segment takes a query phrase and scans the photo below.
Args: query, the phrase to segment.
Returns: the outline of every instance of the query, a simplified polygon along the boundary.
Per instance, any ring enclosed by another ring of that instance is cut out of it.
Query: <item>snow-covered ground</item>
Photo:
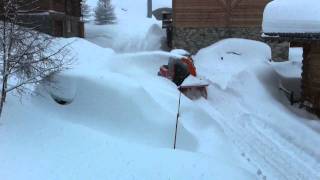
[[[158,52],[134,54],[116,54],[112,51],[97,46],[84,40],[78,39],[72,45],[73,52],[78,56],[78,62],[73,69],[61,74],[55,78],[59,85],[53,87],[39,86],[36,91],[40,96],[25,97],[20,104],[18,97],[10,96],[2,120],[0,130],[0,136],[5,138],[1,139],[0,173],[1,179],[86,179],[90,178],[101,179],[209,179],[215,177],[222,179],[253,179],[253,175],[242,169],[246,165],[241,165],[238,155],[233,153],[231,144],[221,128],[216,123],[203,109],[183,96],[182,103],[182,111],[186,111],[179,127],[177,150],[173,150],[173,141],[178,100],[179,94],[174,84],[156,75],[159,66],[167,62],[170,53]],[[56,103],[52,97],[67,100],[71,103],[63,106]],[[95,54],[87,53],[95,51]]]
[[[270,49],[266,44],[249,41],[233,39],[220,42],[199,52],[195,57],[197,66],[201,75],[208,78],[213,84],[209,88],[209,97],[208,101],[199,101],[203,108],[215,118],[223,128],[227,135],[239,149],[241,153],[253,166],[258,168],[257,174],[266,179],[319,179],[320,166],[319,162],[320,158],[320,152],[316,144],[320,143],[319,132],[317,129],[319,122],[315,123],[317,118],[297,108],[290,106],[288,101],[279,89],[279,80],[286,78],[277,74],[268,61],[270,57]]]
[[[160,25],[156,21],[145,18],[144,12],[139,15],[137,5],[144,5],[144,1],[113,0],[118,10],[119,23],[111,26],[86,25],[90,35],[94,35],[100,32],[103,36],[111,34],[112,39],[95,38],[86,40],[82,39],[58,39],[63,43],[74,41],[71,46],[72,52],[77,59],[73,68],[55,76],[55,86],[39,85],[32,96],[27,95],[21,99],[13,94],[9,95],[0,124],[0,180],[43,179],[53,180],[110,179],[188,179],[192,180],[233,179],[290,179],[313,180],[320,179],[320,152],[317,145],[320,144],[320,124],[318,118],[290,104],[283,92],[279,90],[279,82],[289,89],[297,86],[287,86],[299,82],[299,75],[301,64],[301,49],[292,49],[290,53],[291,61],[284,63],[269,62],[271,54],[269,46],[260,42],[240,39],[230,39],[219,42],[198,52],[194,57],[199,76],[210,84],[208,88],[208,100],[203,99],[192,101],[182,95],[177,142],[177,150],[173,149],[176,118],[178,107],[179,92],[175,84],[157,75],[160,66],[167,63],[170,56],[179,57],[182,51],[163,52],[158,50],[161,35],[147,29]],[[123,7],[128,12],[136,8],[135,16],[119,15]],[[143,28],[133,30],[135,20],[142,23]],[[65,105],[59,105],[54,99],[69,102]],[[146,38],[149,33],[158,40]],[[145,37],[149,43],[140,46]],[[159,0],[159,4],[167,2]]]

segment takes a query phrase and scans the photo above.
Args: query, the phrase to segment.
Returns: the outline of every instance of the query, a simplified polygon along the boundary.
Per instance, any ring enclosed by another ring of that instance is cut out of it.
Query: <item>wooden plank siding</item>
[[[19,2],[23,4],[21,4],[21,9],[19,10],[24,10],[28,12],[46,12],[50,10],[53,11],[61,13],[65,13],[72,16],[79,17],[81,16],[81,1],[79,0],[26,0]],[[0,7],[3,7],[2,3],[0,0]],[[2,12],[2,8],[0,8],[0,15]]]
[[[81,17],[81,1],[79,0],[25,0],[24,3],[27,4],[29,3],[30,5],[25,7],[26,9],[31,10],[31,9],[35,11],[33,12],[45,12],[50,10],[56,12],[60,13],[64,13],[67,15],[73,16],[76,17]]]
[[[272,0],[173,0],[173,19],[175,27],[260,27],[262,22],[263,10],[267,3]]]
[[[35,30],[55,36],[62,37],[84,37],[84,25],[81,21],[81,0],[25,0],[17,2],[20,7],[21,7],[20,11],[24,13],[19,14],[19,25],[24,26],[35,28]],[[4,2],[0,1],[0,19],[3,18],[3,3]]]
[[[315,43],[305,44],[304,46],[303,63],[302,84],[302,94],[303,100],[308,102],[312,104],[312,110],[318,115],[320,115],[320,70],[319,72],[320,66],[320,43],[318,42],[319,43]]]

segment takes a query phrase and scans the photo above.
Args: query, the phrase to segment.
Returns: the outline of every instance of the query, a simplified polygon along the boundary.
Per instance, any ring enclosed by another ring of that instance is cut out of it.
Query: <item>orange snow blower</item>
[[[158,75],[166,78],[172,81],[177,85],[179,90],[185,95],[189,98],[193,100],[198,99],[203,96],[206,100],[207,98],[207,87],[209,84],[198,78],[197,77],[196,67],[194,66],[193,59],[190,57],[184,57],[180,59],[174,58],[170,58],[168,64],[169,65],[164,65],[160,67],[160,72],[159,70]]]

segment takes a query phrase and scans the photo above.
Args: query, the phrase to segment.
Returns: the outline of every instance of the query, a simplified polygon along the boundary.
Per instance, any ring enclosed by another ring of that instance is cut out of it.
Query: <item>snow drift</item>
[[[55,76],[56,86],[39,85],[36,92],[42,96],[31,96],[20,105],[16,97],[10,95],[10,103],[6,106],[5,113],[2,119],[4,126],[0,126],[0,136],[9,138],[0,142],[1,150],[0,156],[1,166],[0,175],[4,180],[25,178],[30,179],[80,179],[93,176],[99,179],[109,178],[116,179],[164,179],[168,178],[177,179],[211,179],[215,177],[225,179],[253,179],[252,174],[242,169],[242,162],[233,164],[238,155],[233,153],[231,144],[226,137],[222,129],[208,113],[184,96],[181,101],[181,117],[179,124],[176,151],[172,151],[179,93],[175,84],[166,79],[156,75],[160,65],[167,63],[169,57],[175,57],[180,55],[162,52],[149,52],[130,54],[116,54],[111,50],[100,47],[81,39],[59,39],[63,41],[74,41],[71,47],[78,60],[74,68]],[[61,106],[52,99],[52,94],[60,99],[70,100],[69,104]]]
[[[226,39],[228,40],[223,40],[215,44],[201,50],[198,53],[194,58],[196,66],[198,70],[199,75],[206,78],[214,84],[218,84],[221,88],[226,89],[229,83],[233,78],[233,77],[238,75],[248,68],[251,68],[252,63],[261,63],[265,62],[271,58],[271,50],[269,46],[263,43],[255,41],[239,39]]]

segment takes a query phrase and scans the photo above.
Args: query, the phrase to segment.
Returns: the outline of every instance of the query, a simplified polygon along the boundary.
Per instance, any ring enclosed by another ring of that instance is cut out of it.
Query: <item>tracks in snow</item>
[[[204,109],[208,113],[221,125],[227,135],[242,153],[242,154],[253,166],[257,168],[257,175],[263,179],[273,179],[304,180],[311,180],[320,179],[320,175],[318,170],[320,165],[307,153],[303,151],[288,140],[281,136],[269,125],[266,122],[263,118],[245,112],[241,112],[228,118],[223,117],[222,114],[217,111],[208,103],[206,103]]]

